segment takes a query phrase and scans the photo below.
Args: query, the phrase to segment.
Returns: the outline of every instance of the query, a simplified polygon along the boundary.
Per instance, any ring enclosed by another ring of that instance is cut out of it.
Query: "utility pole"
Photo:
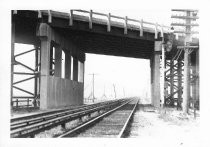
[[[115,84],[113,84],[114,91],[115,95],[115,100],[116,98],[116,93]]]
[[[199,32],[195,32],[191,31],[191,27],[196,26],[198,26],[198,24],[195,24],[191,22],[199,18],[196,16],[198,11],[197,10],[179,9],[172,9],[172,11],[180,12],[184,12],[186,14],[182,16],[174,15],[175,16],[171,16],[171,18],[175,18],[185,20],[185,23],[173,23],[170,25],[175,26],[181,26],[185,28],[185,30],[183,31],[174,31],[174,33],[178,33],[185,34],[184,46],[178,46],[178,49],[184,49],[184,79],[183,96],[183,101],[182,105],[183,107],[183,111],[186,115],[188,113],[189,107],[190,89],[190,68],[189,70],[190,63],[189,59],[190,49],[197,48],[199,47],[195,46],[190,46],[190,45],[192,34],[198,33]]]
[[[94,93],[94,87],[95,75],[99,75],[97,74],[93,73],[88,75],[92,75],[92,100],[93,104],[95,99],[96,99]]]

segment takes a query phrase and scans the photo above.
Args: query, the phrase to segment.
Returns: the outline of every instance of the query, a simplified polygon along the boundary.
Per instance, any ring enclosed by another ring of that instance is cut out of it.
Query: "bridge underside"
[[[17,43],[33,44],[35,46],[37,59],[36,63],[36,67],[33,72],[35,75],[36,89],[32,95],[33,100],[40,100],[40,109],[46,109],[55,108],[72,105],[79,105],[83,104],[84,78],[84,73],[85,53],[89,53],[137,58],[150,59],[151,63],[151,76],[152,104],[158,108],[160,105],[160,63],[161,43],[160,31],[157,38],[155,38],[155,34],[149,30],[145,29],[143,36],[140,36],[138,31],[134,29],[128,29],[127,34],[124,34],[124,29],[120,27],[112,26],[110,32],[107,31],[107,26],[103,24],[93,24],[92,30],[89,27],[89,23],[85,21],[74,20],[74,24],[69,27],[69,19],[60,14],[51,18],[52,22],[49,22],[49,17],[44,12],[41,18],[37,17],[38,13],[35,11],[18,11],[18,13],[12,15],[12,44]],[[62,50],[65,54],[65,77],[61,79]],[[12,73],[14,72],[14,65],[21,64],[16,61],[14,54],[14,44],[12,47]],[[167,59],[171,59],[175,53],[174,49],[169,53],[167,53]],[[164,39],[168,40],[168,34],[164,33]],[[16,97],[12,93],[12,103]],[[12,80],[13,86],[11,89],[15,88],[12,75]],[[192,62],[197,60],[192,56]],[[71,65],[73,65],[73,71],[71,71]]]
[[[36,44],[40,45],[40,39],[36,35],[37,30],[37,26],[41,23],[45,23],[49,24],[52,29],[56,31],[59,35],[63,36],[68,39],[77,44],[77,48],[86,53],[90,53],[99,54],[119,56],[139,58],[150,59],[152,53],[154,48],[154,33],[146,32],[146,30],[141,38],[139,35],[139,31],[133,30],[128,30],[128,34],[126,36],[123,32],[123,28],[113,27],[111,28],[111,32],[107,32],[106,25],[100,24],[94,24],[91,30],[88,27],[88,22],[75,21],[73,26],[68,26],[68,19],[54,18],[53,19],[52,23],[48,23],[48,19],[45,15],[41,20],[36,17],[37,13],[32,11],[22,11],[14,16],[15,26],[15,40],[17,43]]]

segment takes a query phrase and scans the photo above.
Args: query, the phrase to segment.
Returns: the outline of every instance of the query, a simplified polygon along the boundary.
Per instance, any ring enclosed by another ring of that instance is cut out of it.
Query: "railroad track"
[[[17,129],[23,127],[30,125],[47,120],[61,116],[62,116],[76,112],[78,112],[84,110],[90,109],[95,107],[98,106],[111,103],[115,101],[109,101],[107,102],[103,102],[90,105],[83,106],[79,106],[74,109],[70,108],[55,110],[50,111],[46,112],[42,112],[37,114],[26,116],[14,118],[11,119],[11,130]]]
[[[48,130],[52,128],[60,125],[65,130],[66,130],[65,125],[67,123],[77,119],[82,120],[83,117],[87,116],[91,118],[92,118],[92,114],[96,113],[100,115],[120,105],[128,102],[132,100],[128,99],[118,99],[120,100],[109,101],[85,106],[79,107],[75,109],[66,109],[42,113],[23,117],[12,119],[11,120],[11,132],[10,134],[12,138],[19,137],[17,138],[25,137],[23,138],[30,137],[35,137],[35,135],[46,130]]]
[[[94,118],[87,121],[71,130],[70,130],[63,134],[57,137],[61,138],[66,137],[113,137],[122,138],[126,136],[127,130],[128,125],[129,127],[129,122],[131,121],[137,107],[139,100],[134,99],[136,100],[131,100],[120,105]]]

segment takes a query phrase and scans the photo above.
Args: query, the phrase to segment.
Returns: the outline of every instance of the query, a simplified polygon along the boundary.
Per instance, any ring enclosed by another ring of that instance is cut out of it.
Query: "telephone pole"
[[[96,99],[94,93],[94,87],[95,75],[99,75],[97,74],[93,73],[88,75],[92,75],[92,100],[93,104],[95,99]]]
[[[174,33],[178,33],[185,34],[184,46],[180,46],[176,47],[179,49],[183,49],[184,51],[184,79],[183,96],[183,101],[182,105],[183,107],[183,111],[186,115],[188,113],[189,107],[190,89],[190,67],[189,69],[190,63],[190,56],[189,58],[190,51],[191,49],[198,48],[197,46],[190,46],[190,43],[192,38],[192,34],[196,34],[199,32],[193,32],[191,29],[192,27],[197,26],[199,25],[191,22],[194,21],[197,19],[198,19],[197,14],[198,11],[197,10],[181,9],[172,9],[172,11],[181,12],[182,12],[186,15],[181,16],[179,15],[175,15],[171,16],[171,18],[175,18],[180,20],[185,20],[185,23],[173,23],[170,25],[175,26],[179,26],[184,27],[184,30],[182,31],[174,31]]]

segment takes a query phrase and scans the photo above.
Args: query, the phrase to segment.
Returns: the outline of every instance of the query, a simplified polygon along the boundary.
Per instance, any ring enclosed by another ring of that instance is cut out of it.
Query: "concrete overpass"
[[[122,17],[90,11],[78,10],[72,10],[68,13],[59,12],[47,10],[38,11],[26,10],[20,10],[16,11],[12,11],[12,70],[11,102],[19,97],[13,96],[13,88],[17,89],[30,94],[32,99],[40,99],[40,109],[48,109],[61,107],[71,105],[79,105],[83,104],[84,78],[85,53],[89,53],[118,56],[149,59],[150,60],[151,74],[151,94],[152,104],[157,107],[160,107],[160,64],[162,43],[173,42],[172,50],[169,50],[166,54],[166,60],[171,60],[175,55],[177,51],[176,49],[178,45],[183,45],[183,40],[175,40],[174,36],[171,32],[170,27],[160,25],[156,23],[147,22],[143,20],[137,20],[126,17]],[[14,65],[20,65],[29,68],[25,64],[15,61],[14,48],[14,43],[18,43],[33,44],[35,47],[34,51],[36,52],[36,68],[31,70],[35,80],[35,89],[33,94],[16,86],[13,80],[14,74],[30,74],[28,73],[14,73]],[[63,50],[65,53],[65,78],[61,78],[61,56]],[[191,60],[194,65],[197,63],[196,52],[193,52]],[[73,71],[71,71],[71,56],[73,59]],[[183,60],[183,54],[181,54],[179,59]],[[73,79],[71,79],[71,72],[73,75]],[[172,63],[170,67],[174,67]]]

